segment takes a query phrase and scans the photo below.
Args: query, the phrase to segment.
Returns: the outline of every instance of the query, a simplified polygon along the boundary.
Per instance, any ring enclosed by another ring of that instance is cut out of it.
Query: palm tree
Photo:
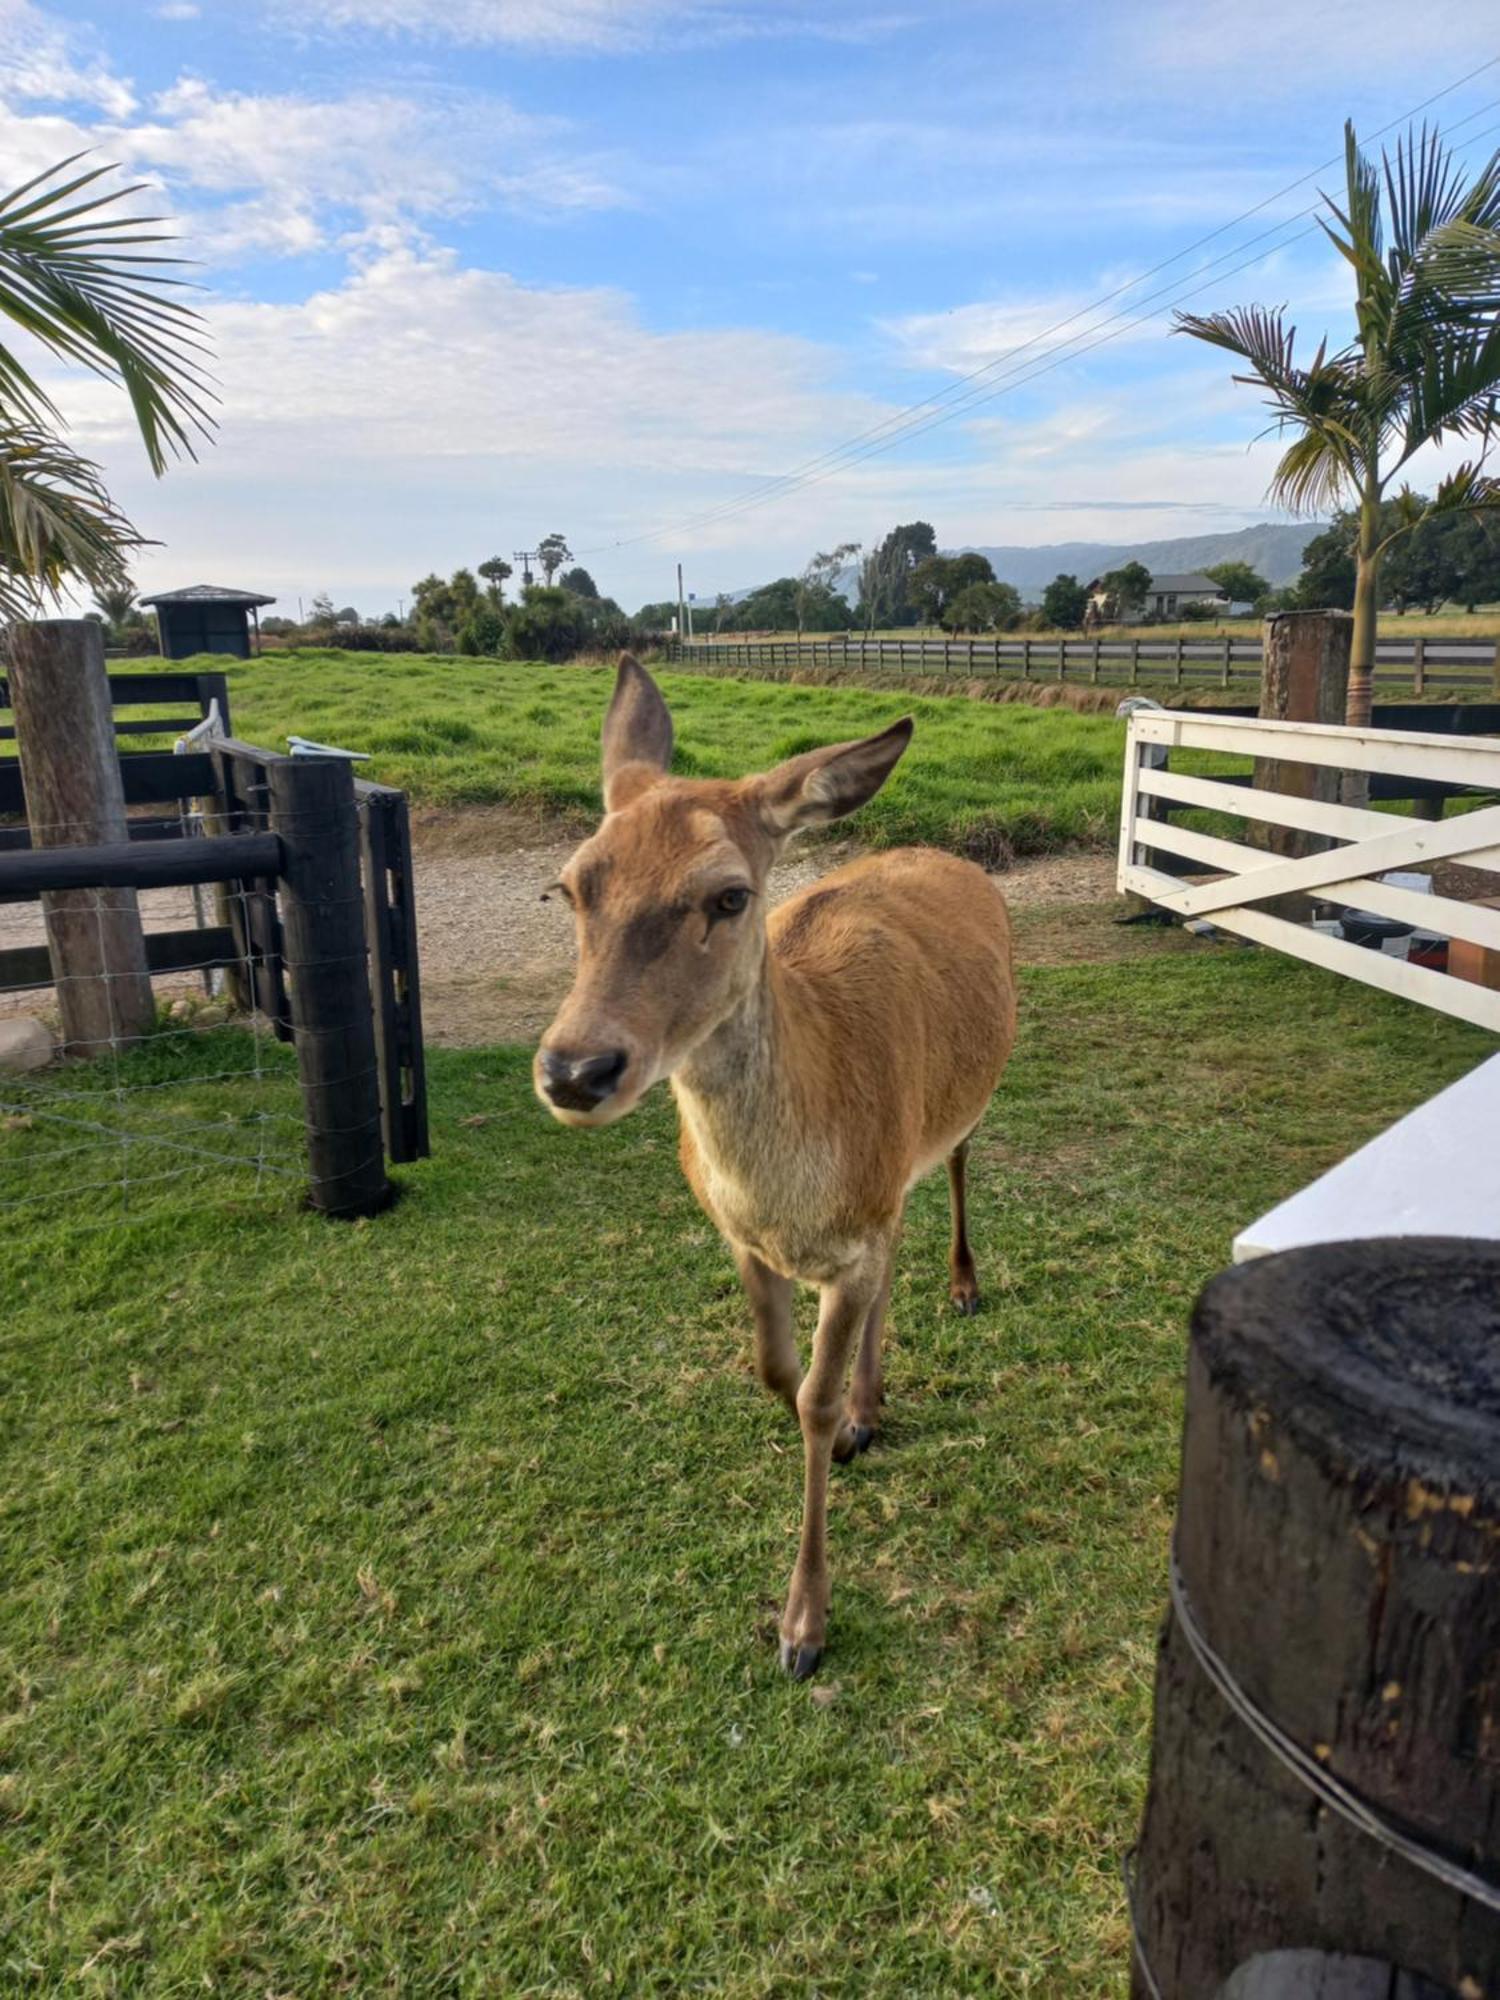
[[[108,626],[113,629],[121,628],[130,617],[135,605],[136,595],[134,583],[129,576],[121,574],[117,583],[96,588],[94,595],[95,604]]]
[[[184,282],[169,269],[182,261],[160,252],[159,218],[113,212],[140,187],[101,188],[108,165],[73,174],[77,154],[0,198],[0,317],[14,323],[44,351],[119,384],[129,396],[149,462],[156,474],[212,428],[201,316],[176,294]],[[110,499],[97,467],[63,441],[61,413],[7,341],[0,341],[0,618],[33,617],[48,596],[56,600],[69,577],[99,592],[120,586],[127,553],[142,541]]]
[[[1202,316],[1177,313],[1175,327],[1247,361],[1251,372],[1234,379],[1264,389],[1277,432],[1296,434],[1276,469],[1269,497],[1294,512],[1315,513],[1335,503],[1357,504],[1359,527],[1347,723],[1367,727],[1370,720],[1381,558],[1394,540],[1433,515],[1500,507],[1500,484],[1482,469],[1500,421],[1500,150],[1470,182],[1435,131],[1408,132],[1378,169],[1359,151],[1352,124],[1345,124],[1347,190],[1343,205],[1324,195],[1332,220],[1320,225],[1354,272],[1356,333],[1352,343],[1330,355],[1325,338],[1306,368],[1295,361],[1295,330],[1279,311],[1250,307]],[[1386,492],[1419,450],[1446,439],[1469,440],[1472,454],[1423,503],[1402,480],[1395,526],[1381,524]]]

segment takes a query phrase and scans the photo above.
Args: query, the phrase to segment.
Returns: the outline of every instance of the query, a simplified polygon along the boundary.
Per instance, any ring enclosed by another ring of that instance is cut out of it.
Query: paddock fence
[[[1366,913],[1487,954],[1500,954],[1500,908],[1436,892],[1430,871],[1443,861],[1500,871],[1500,738],[1393,729],[1374,730],[1147,709],[1129,717],[1116,886],[1185,921],[1200,921],[1500,1033],[1500,990],[1348,939],[1326,910]],[[1435,797],[1460,809],[1435,820],[1336,803],[1339,777],[1349,771],[1369,774],[1371,795]],[[1283,829],[1316,851],[1288,854]]]
[[[688,668],[737,667],[750,671],[845,670],[974,678],[994,677],[1109,686],[1259,688],[1263,661],[1259,632],[1248,636],[1095,638],[1047,636],[999,638],[867,637],[856,634],[751,638],[725,637],[667,642],[671,663]],[[1422,637],[1411,640],[1382,638],[1377,646],[1376,685],[1420,695],[1437,690],[1471,694],[1500,693],[1500,658],[1495,641]]]
[[[410,842],[404,794],[357,780],[346,760],[288,756],[235,740],[221,674],[118,674],[108,679],[127,837],[100,841],[97,822],[39,821],[28,813],[6,679],[0,686],[0,1036],[11,1036],[11,1060],[0,1065],[0,1214],[94,1225],[149,1217],[164,1201],[309,1203],[329,1215],[371,1213],[390,1197],[387,1165],[423,1157],[428,1149]]]

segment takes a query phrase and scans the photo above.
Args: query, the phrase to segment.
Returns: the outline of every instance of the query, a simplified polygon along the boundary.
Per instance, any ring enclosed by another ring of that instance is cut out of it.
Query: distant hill
[[[1246,561],[1275,588],[1293,581],[1300,571],[1303,548],[1325,525],[1319,522],[1292,524],[1261,523],[1236,531],[1137,544],[1078,542],[1033,546],[979,546],[976,551],[989,559],[999,580],[1011,583],[1026,597],[1036,597],[1058,573],[1072,573],[1082,582],[1136,559],[1157,574],[1185,574],[1227,561]]]

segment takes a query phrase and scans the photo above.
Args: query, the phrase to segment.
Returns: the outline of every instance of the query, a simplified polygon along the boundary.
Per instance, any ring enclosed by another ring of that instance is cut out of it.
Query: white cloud
[[[161,0],[161,4],[153,8],[155,18],[166,21],[185,21],[197,19],[201,14],[201,9],[196,0]]]
[[[385,578],[383,603],[419,575],[561,523],[584,547],[690,514],[879,419],[882,406],[838,389],[829,351],[793,337],[753,331],[655,332],[642,324],[631,300],[615,291],[531,287],[504,273],[464,267],[453,254],[384,241],[345,282],[294,304],[225,303],[210,311],[223,413],[219,442],[156,486],[144,475],[126,404],[105,385],[73,377],[65,396],[81,446],[99,454],[124,505],[166,547],[142,559],[141,577],[167,584],[226,563],[282,595],[338,582],[344,595],[370,594],[372,576]],[[619,564],[599,563],[600,583],[629,595],[634,577],[655,579],[664,555],[650,548]]]
[[[1493,52],[1494,0],[1425,0],[1418,35],[1413,34],[1413,14],[1403,0],[1323,0],[1311,7],[1302,0],[1260,0],[1251,8],[1236,0],[1158,0],[1156,5],[1122,10],[1117,22],[1135,77],[1166,76],[1179,85],[1185,72],[1203,76],[1233,74],[1237,87],[1259,96],[1305,90],[1310,72],[1331,64],[1344,76],[1388,77],[1393,69],[1410,84],[1418,66],[1424,74],[1436,65],[1450,81]]]
[[[528,116],[498,99],[454,89],[402,96],[387,89],[327,98],[218,91],[198,78],[186,77],[158,94],[138,116],[82,119],[53,110],[11,114],[7,122],[7,163],[18,181],[86,148],[130,174],[160,177],[167,185],[178,231],[200,261],[223,264],[249,252],[302,255],[371,228],[457,217],[497,205],[551,217],[624,206],[629,200],[609,159],[571,149],[566,121]],[[19,99],[24,85],[10,77],[11,96]]]
[[[83,32],[42,13],[27,0],[0,0],[0,92],[15,99],[94,106],[111,117],[127,116],[135,106],[135,96],[128,82],[114,74],[102,58],[90,52]]]
[[[241,198],[223,224],[208,222],[202,240],[218,254],[253,246],[285,250],[310,247],[356,218],[366,224],[463,214],[496,202],[555,212],[618,206],[626,199],[599,160],[568,156],[563,121],[527,116],[500,100],[453,91],[411,96],[376,91],[334,99],[221,92],[187,77],[153,100],[152,115],[108,135],[135,164],[164,173],[200,195]]]

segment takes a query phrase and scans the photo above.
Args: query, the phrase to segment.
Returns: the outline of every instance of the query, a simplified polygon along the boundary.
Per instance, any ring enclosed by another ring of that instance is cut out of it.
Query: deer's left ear
[[[607,812],[619,810],[664,774],[670,766],[673,747],[673,728],[668,708],[655,682],[635,658],[627,653],[620,658],[616,684],[602,728],[603,793]]]
[[[910,742],[915,723],[909,716],[869,738],[810,751],[787,762],[753,781],[757,805],[769,829],[780,834],[841,818],[866,803],[881,787]]]

